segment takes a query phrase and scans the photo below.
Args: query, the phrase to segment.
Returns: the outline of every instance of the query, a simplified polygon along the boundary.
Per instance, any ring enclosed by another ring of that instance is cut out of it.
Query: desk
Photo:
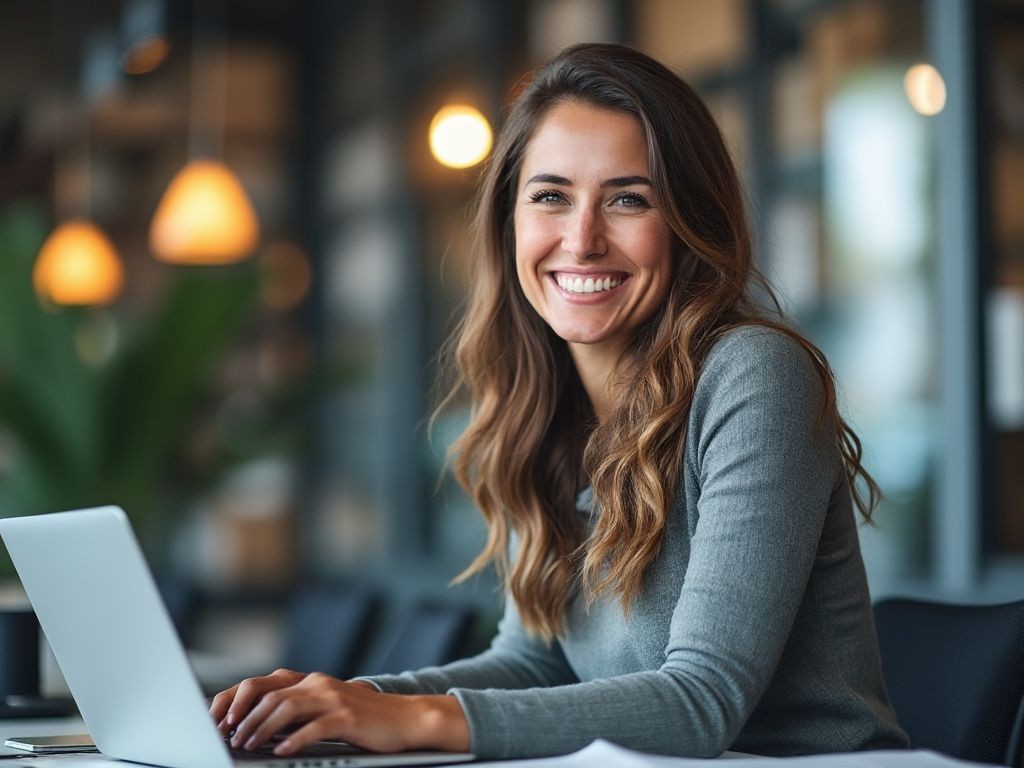
[[[727,753],[714,762],[703,759],[663,757],[632,752],[599,740],[573,754],[552,758],[463,764],[493,766],[497,768],[621,768],[731,768],[993,768],[955,760],[929,751],[867,752],[838,755],[824,755],[789,758],[760,758],[753,756],[738,757],[735,753]],[[0,755],[28,755],[2,746],[3,740],[12,736],[86,733],[84,722],[78,717],[56,719],[0,720]],[[79,755],[71,754],[28,758],[24,764],[25,768],[113,768],[136,765],[93,754]],[[18,760],[0,760],[0,768],[19,766]]]

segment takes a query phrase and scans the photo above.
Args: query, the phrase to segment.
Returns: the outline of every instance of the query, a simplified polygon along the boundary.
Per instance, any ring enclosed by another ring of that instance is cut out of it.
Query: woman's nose
[[[566,219],[566,230],[563,235],[563,249],[576,260],[583,260],[604,254],[606,250],[606,243],[603,220],[599,213],[582,206]]]

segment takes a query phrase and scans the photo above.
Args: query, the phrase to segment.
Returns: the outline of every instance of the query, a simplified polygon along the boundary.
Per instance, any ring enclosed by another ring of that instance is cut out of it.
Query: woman
[[[416,748],[471,750],[484,759],[572,752],[599,737],[644,751],[711,757],[727,749],[775,755],[905,746],[883,686],[853,507],[868,521],[879,491],[860,463],[860,442],[838,414],[831,370],[818,350],[751,299],[750,283],[757,280],[741,190],[721,134],[698,96],[666,68],[630,48],[581,44],[566,50],[536,75],[514,102],[483,182],[476,226],[478,253],[470,303],[455,348],[461,383],[472,397],[472,421],[453,449],[455,471],[489,524],[487,547],[462,577],[494,563],[507,588],[506,613],[488,652],[441,668],[348,682],[282,670],[218,694],[210,712],[239,747],[255,747],[286,726],[301,725],[277,750],[286,755],[315,739],[338,738],[380,751]]]

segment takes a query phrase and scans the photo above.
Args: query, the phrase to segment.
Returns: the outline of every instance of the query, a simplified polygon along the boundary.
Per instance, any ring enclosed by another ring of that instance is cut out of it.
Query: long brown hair
[[[823,385],[824,400],[818,425],[834,433],[855,505],[868,521],[881,492],[862,466],[859,440],[837,411],[834,377],[822,353],[787,324],[770,288],[755,268],[742,190],[718,126],[696,93],[663,65],[629,47],[583,43],[567,49],[535,73],[513,102],[482,181],[474,225],[474,264],[467,310],[449,345],[457,378],[441,409],[466,390],[472,404],[469,424],[450,450],[455,475],[477,504],[489,528],[486,546],[458,581],[494,563],[527,628],[548,640],[562,632],[566,600],[581,584],[589,601],[606,592],[619,598],[625,611],[642,588],[644,575],[659,551],[666,518],[677,489],[691,401],[705,358],[717,339],[731,329],[751,323],[773,328],[793,338],[809,353]],[[644,130],[655,193],[676,241],[674,276],[665,304],[639,331],[629,351],[630,364],[620,391],[630,392],[599,425],[566,347],[529,305],[516,276],[513,213],[522,158],[537,126],[553,105],[576,102],[633,114]],[[574,504],[577,493],[589,480],[601,513],[588,536]],[[751,286],[759,285],[775,306],[767,311],[752,298]],[[514,558],[509,552],[513,533],[518,541]]]

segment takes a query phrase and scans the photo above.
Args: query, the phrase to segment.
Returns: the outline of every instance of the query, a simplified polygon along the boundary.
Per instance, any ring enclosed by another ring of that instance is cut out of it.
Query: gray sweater
[[[473,658],[417,672],[369,678],[381,691],[404,693],[448,693],[458,698],[468,720],[472,749],[481,758],[529,757],[571,752],[600,737],[637,750],[676,755],[714,756],[728,749],[767,755],[786,755],[907,746],[884,689],[870,603],[851,502],[837,446],[814,431],[822,390],[807,353],[788,337],[768,329],[748,327],[729,333],[710,353],[700,377],[690,412],[682,476],[658,554],[627,619],[614,598],[598,600],[588,612],[580,595],[568,605],[565,635],[549,646],[526,632],[510,599],[490,649]],[[581,515],[598,514],[589,488],[577,498]]]

